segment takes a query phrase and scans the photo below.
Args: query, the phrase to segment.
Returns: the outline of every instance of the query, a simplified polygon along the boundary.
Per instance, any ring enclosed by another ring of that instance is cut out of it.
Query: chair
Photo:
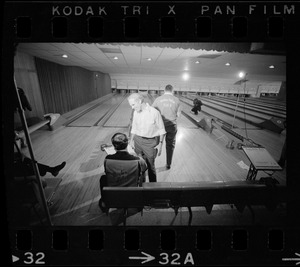
[[[141,186],[145,179],[145,177],[141,170],[141,166],[140,165],[139,160],[124,160],[106,159],[104,163],[105,172],[107,177],[107,186],[121,186],[128,187]]]
[[[105,198],[105,194],[102,189],[104,187],[141,187],[143,182],[145,182],[145,175],[142,171],[141,165],[139,160],[125,160],[105,159],[104,166],[106,175],[102,176],[100,185],[101,199],[104,204],[106,204],[106,201],[111,201]],[[124,208],[124,219],[127,215],[127,207],[125,202],[121,202],[125,204],[122,206],[116,206],[116,208]],[[106,214],[108,215],[110,209],[106,209]],[[106,206],[111,206],[108,202]],[[141,211],[142,213],[142,208]]]

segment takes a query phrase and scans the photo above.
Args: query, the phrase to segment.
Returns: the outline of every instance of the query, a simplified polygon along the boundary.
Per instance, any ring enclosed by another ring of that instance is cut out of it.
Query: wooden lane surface
[[[285,138],[285,131],[282,132],[282,134],[278,134],[252,126],[251,129],[249,126],[246,132],[244,121],[240,125],[241,129],[237,128],[233,129],[237,132],[245,137],[251,139],[255,142],[259,144],[264,146],[276,160],[280,158],[281,151]],[[197,128],[191,121],[187,119],[183,116],[178,119],[178,125],[186,128]],[[226,136],[221,139],[225,139],[225,144],[234,139],[232,135],[226,133]],[[199,121],[205,117],[201,113],[197,116],[189,113],[192,118]],[[159,95],[150,95],[154,100]],[[218,143],[224,144],[224,140],[219,140]],[[224,135],[224,132],[222,132],[216,137],[220,137],[220,135]],[[187,113],[190,109],[183,108]],[[240,141],[236,139],[235,145]],[[213,136],[211,137],[215,140]]]
[[[104,170],[103,163],[106,153],[100,150],[101,143],[110,143],[111,136],[116,132],[121,132],[125,129],[117,128],[104,128],[100,129],[99,127],[81,128],[64,127],[56,132],[52,135],[48,135],[40,136],[36,133],[32,140],[36,157],[39,162],[52,166],[59,164],[63,161],[66,161],[66,167],[56,176],[63,179],[59,186],[53,199],[54,205],[49,209],[52,215],[71,210],[78,207],[84,203],[91,202],[99,198],[99,179]],[[46,177],[51,178],[51,174],[47,173]]]
[[[51,166],[59,164],[63,161],[67,162],[66,167],[60,172],[59,176],[63,179],[56,193],[54,200],[55,204],[51,209],[56,214],[67,210],[71,210],[76,207],[99,198],[99,186],[98,181],[100,176],[103,171],[103,162],[106,154],[100,150],[100,145],[104,143],[110,143],[110,138],[116,132],[125,130],[118,128],[104,128],[100,127],[84,128],[77,128],[65,127],[57,131],[49,134],[45,132],[33,134],[32,140],[36,157],[39,162],[46,163]],[[220,164],[219,160],[216,166],[212,163],[215,159],[213,151],[210,147],[205,150],[201,147],[197,149],[199,145],[206,146],[207,140],[203,142],[203,134],[197,129],[186,129],[179,126],[176,151],[179,153],[183,149],[183,154],[174,155],[174,169],[168,173],[168,179],[163,172],[158,174],[158,181],[184,181],[215,180],[220,178],[224,173],[224,170],[228,171],[226,167],[222,166],[222,170],[219,170],[217,176],[209,172],[216,172],[215,167]],[[165,163],[165,150],[162,155],[157,159],[157,168],[163,167]],[[207,162],[202,159],[200,165],[198,162],[201,156],[206,154]],[[188,144],[190,138],[197,141],[194,143]],[[51,177],[49,173],[47,176]]]
[[[286,114],[286,106],[279,102],[275,102],[271,103],[259,101],[259,99],[255,98],[249,100],[249,98],[240,97],[239,100],[239,102],[244,102],[247,107],[252,107],[256,109],[265,110],[271,110],[276,111],[279,113]],[[227,103],[231,103],[235,104],[237,102],[237,98],[234,99],[230,98],[223,97],[217,96],[210,96],[212,97],[203,96],[207,99],[210,99],[218,101],[223,101]]]
[[[236,163],[242,159],[237,158],[228,151],[217,144],[203,131],[200,129],[187,129],[179,126],[176,141],[176,146],[174,152],[172,165],[170,170],[165,169],[166,160],[165,143],[161,156],[156,158],[156,167],[158,170],[158,181],[163,182],[177,182],[212,181],[223,181],[242,180],[246,178],[247,172],[239,167]],[[247,159],[241,152],[240,157],[245,160]]]
[[[251,139],[255,142],[265,147],[274,158],[275,160],[279,160],[281,153],[282,148],[286,137],[285,130],[280,134],[266,130],[255,127],[251,125],[249,128],[249,124],[245,130],[245,123],[237,119],[233,124],[239,128],[232,129],[237,133],[247,138]],[[225,134],[224,138],[220,139],[219,142],[223,142],[225,145],[231,140],[236,139],[228,133],[224,131],[217,133],[217,129],[213,129],[213,133],[216,139]],[[229,123],[232,122],[232,118],[229,116],[220,112],[214,112],[213,115]],[[201,112],[197,115],[195,115],[188,113],[195,120],[199,121],[207,116],[203,115],[203,112]],[[183,111],[190,112],[190,106],[183,104]]]
[[[215,140],[215,136],[208,133],[201,129],[188,129],[183,127],[179,127],[176,141],[176,145],[171,170],[166,171],[164,167],[166,162],[165,155],[165,149],[163,149],[161,156],[156,159],[156,166],[159,172],[158,176],[161,181],[171,182],[182,181],[183,176],[190,181],[216,181],[220,180],[224,181],[243,180],[247,176],[248,170],[242,169],[238,163],[242,162],[249,166],[250,166],[250,162],[243,151],[236,148],[232,150],[227,148],[226,147],[224,142]],[[274,176],[282,184],[286,184],[286,175],[285,171],[276,172]],[[267,176],[262,172],[258,172],[257,179]],[[281,151],[275,155],[275,160],[279,159]],[[270,151],[273,152],[269,145],[265,147]]]
[[[264,107],[251,104],[251,107],[248,103],[244,102],[244,98],[240,98],[238,102],[228,101],[221,99],[217,99],[205,97],[206,98],[202,98],[204,103],[209,103],[206,105],[212,105],[217,104],[217,106],[225,107],[226,108],[227,107],[234,110],[237,109],[237,111],[245,112],[250,115],[256,116],[260,118],[266,118],[266,119],[273,116],[281,118],[286,118],[286,111],[278,111],[277,109],[273,108],[266,108]]]
[[[91,110],[74,121],[67,126],[74,127],[85,127],[83,126],[89,127],[93,126],[101,117],[105,116],[108,111],[123,101],[124,97],[125,96],[117,94],[106,100],[105,101],[95,108]]]
[[[239,96],[240,101],[242,98],[242,100],[247,106],[262,109],[269,110],[267,109],[275,110],[279,112],[286,112],[286,103],[281,103],[283,102],[273,100],[272,102],[268,102],[260,100],[260,98],[240,97]],[[237,97],[232,97],[214,96],[200,96],[206,99],[214,99],[218,101],[224,101],[230,103],[236,103],[237,101]]]
[[[93,127],[91,128],[76,128],[77,134],[70,128],[65,128],[67,131],[58,135],[55,139],[56,147],[55,151],[60,158],[56,157],[56,163],[67,160],[67,166],[61,171],[60,175],[63,179],[53,199],[54,203],[50,210],[55,225],[62,224],[66,224],[74,225],[75,222],[84,220],[84,217],[94,213],[94,216],[90,216],[91,224],[97,217],[100,224],[109,219],[103,214],[97,208],[97,202],[99,198],[99,178],[103,172],[103,161],[106,154],[100,150],[99,146],[102,142],[108,143],[114,131],[122,131],[122,129],[110,129],[112,128],[99,129]],[[156,159],[156,165],[158,176],[158,181],[166,181],[170,182],[185,181],[244,180],[248,171],[240,168],[237,164],[242,158],[246,162],[245,155],[235,156],[233,153],[213,142],[207,134],[196,129],[187,129],[179,127],[176,147],[172,166],[171,170],[164,170],[165,160],[165,150],[163,149],[162,155]],[[69,143],[65,144],[68,148],[62,149],[58,143],[64,139],[64,135],[68,135]],[[84,140],[77,146],[72,145],[79,138]],[[50,161],[50,153],[47,153]],[[64,220],[60,221],[63,216]]]
[[[219,111],[217,111],[211,108],[205,107],[202,106],[202,111],[197,115],[193,115],[195,114],[191,113],[192,106],[185,100],[184,100],[182,101],[181,102],[182,110],[186,112],[189,116],[198,121],[199,121],[204,117],[200,115],[203,114],[207,114],[207,117],[215,117],[220,119],[225,122],[229,125],[231,126],[233,121],[233,115],[228,115]],[[234,126],[242,128],[245,126],[245,123],[237,118],[234,121]],[[252,125],[250,127],[252,128],[259,129],[259,128]]]
[[[106,155],[100,148],[100,145],[104,143],[110,143],[111,136],[116,132],[125,132],[125,128],[99,127],[86,128],[76,127],[63,127],[53,132],[38,130],[31,135],[35,156],[37,161],[52,166],[59,164],[63,161],[67,162],[66,166],[59,174],[56,178],[63,178],[53,198],[54,205],[50,207],[50,212],[54,225],[75,225],[81,224],[92,225],[96,220],[98,225],[110,224],[110,217],[108,217],[99,210],[97,203],[100,197],[99,188],[99,178],[104,173],[103,162]],[[244,153],[239,150],[227,150],[224,145],[214,140],[211,136],[201,129],[195,129],[187,118],[181,116],[179,124],[176,145],[171,170],[165,170],[166,157],[165,159],[165,143],[161,156],[156,158],[157,178],[158,181],[172,182],[187,181],[221,181],[244,180],[248,171],[240,167],[237,163],[243,160],[247,165],[247,158]],[[51,175],[47,173],[46,177],[51,179]],[[192,127],[183,127],[188,124]]]
[[[129,95],[127,95],[127,96],[108,119],[104,122],[103,126],[106,127],[120,127],[125,128],[129,126],[132,112],[132,109],[129,104],[127,99]],[[148,94],[144,93],[141,94],[143,94],[145,98],[145,102],[149,104],[150,106],[153,102],[153,98]]]
[[[130,123],[132,109],[128,102],[127,97],[126,97],[114,112],[103,125],[105,127],[128,127]]]
[[[126,98],[115,111],[109,119],[105,122],[104,127],[128,127],[130,122],[131,115],[132,109],[129,104]],[[199,128],[196,126],[191,122],[182,116],[178,119],[178,125],[181,126],[189,128]],[[157,96],[152,96],[148,95],[145,101],[151,105]]]
[[[174,182],[185,181],[209,181],[220,180],[224,181],[245,179],[248,170],[241,169],[237,164],[241,159],[230,152],[214,143],[207,134],[196,129],[187,129],[179,127],[177,142],[172,167],[169,171],[164,169],[165,161],[165,150],[156,160],[156,165],[158,177],[158,181]],[[74,225],[78,224],[93,225],[97,222],[98,225],[111,225],[112,218],[107,216],[99,211],[97,204],[99,197],[99,186],[98,181],[100,176],[103,171],[103,165],[97,166],[98,162],[102,162],[105,156],[94,146],[90,146],[90,155],[80,156],[84,162],[93,161],[83,167],[80,174],[73,168],[72,174],[66,174],[77,178],[70,179],[69,182],[62,182],[54,198],[55,204],[50,208],[53,220],[56,225]],[[227,206],[216,205],[213,210],[225,210]],[[106,128],[106,141],[112,133],[110,128]],[[148,224],[146,220],[143,224]],[[195,140],[193,143],[190,139]],[[71,173],[71,170],[66,171]]]
[[[247,128],[246,129],[245,124],[239,122],[241,121],[237,119],[235,124],[233,125],[238,126],[238,128],[234,128],[234,131],[244,136],[244,137],[252,139],[255,142],[265,147],[276,160],[279,160],[281,152],[285,139],[286,135],[286,131],[284,129],[281,134],[280,134],[270,131],[264,129],[260,129],[252,126]],[[248,114],[246,114],[246,118],[248,118]]]
[[[205,99],[203,102],[202,110],[211,114],[215,114],[215,112],[222,112],[227,115],[231,115],[232,119],[231,121],[233,121],[234,113],[235,115],[235,119],[238,119],[243,121],[247,120],[249,122],[247,123],[259,124],[266,120],[270,120],[272,116],[263,114],[258,111],[257,112],[246,110],[239,108],[235,109],[235,106],[230,106],[225,104],[221,104],[217,102],[213,103],[213,102],[208,103]],[[183,98],[182,100],[189,104],[192,104],[192,99]]]
[[[182,115],[178,118],[177,119],[177,126],[180,127],[187,129],[199,129],[199,127],[197,126],[189,120],[183,115],[181,114]]]
[[[100,150],[101,143],[110,143],[110,139],[114,132],[125,130],[118,128],[101,128],[97,127],[87,128],[74,128],[66,127],[55,134],[51,136],[47,136],[48,142],[42,142],[42,138],[33,138],[34,146],[39,146],[35,151],[36,157],[39,161],[46,162],[50,165],[58,164],[65,160],[67,163],[66,167],[60,172],[59,177],[63,178],[53,199],[54,205],[50,207],[50,212],[54,219],[61,216],[66,215],[70,217],[75,216],[77,210],[83,208],[88,213],[92,211],[99,215],[98,206],[94,204],[99,200],[99,179],[104,170],[103,163],[106,154]],[[165,152],[163,149],[163,154],[156,159],[156,166],[158,174],[158,181],[167,181],[171,182],[182,181],[193,181],[232,180],[245,179],[247,171],[240,169],[236,164],[236,159],[228,156],[227,152],[222,150],[214,151],[218,146],[212,146],[211,141],[205,133],[195,129],[186,129],[179,126],[177,142],[172,169],[168,171],[163,170],[165,163]]]
[[[232,116],[223,113],[219,111],[216,111],[207,107],[203,107],[201,112],[197,115],[189,115],[199,121],[203,118],[203,114],[207,113],[221,119],[227,123],[231,126],[234,125],[234,131],[240,134],[245,137],[252,139],[257,143],[269,148],[272,147],[270,152],[272,152],[273,156],[281,152],[281,148],[285,138],[285,130],[280,134],[275,133],[249,124],[245,122],[238,118],[233,119],[233,113]],[[184,103],[183,106],[185,106],[185,110],[189,111],[190,105]],[[249,118],[248,114],[245,118]],[[275,154],[271,151],[274,150]],[[267,136],[267,138],[264,137]]]
[[[274,108],[279,110],[286,111],[286,102],[284,101],[271,98],[263,97],[254,98],[250,97],[246,97],[245,100],[246,103],[252,103],[257,106],[270,107]],[[236,102],[237,97],[231,96],[212,96],[212,98],[217,98],[221,99],[230,100]]]
[[[85,113],[87,109],[88,110],[91,109],[99,104],[100,104],[105,101],[105,100],[114,96],[115,94],[116,93],[111,93],[99,98],[94,100],[84,105],[70,111],[63,114],[62,114],[67,121],[71,121],[72,120],[78,116],[79,118],[80,114],[81,114]]]

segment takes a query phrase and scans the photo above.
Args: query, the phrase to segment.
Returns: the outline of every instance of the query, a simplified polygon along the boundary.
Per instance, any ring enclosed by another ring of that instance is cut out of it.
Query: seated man
[[[135,156],[129,153],[127,149],[128,143],[128,139],[126,135],[122,133],[115,133],[111,139],[111,141],[116,151],[116,153],[112,155],[107,155],[104,161],[104,165],[105,175],[102,175],[100,179],[100,192],[102,198],[102,191],[104,186],[112,186],[135,187],[140,186],[145,180],[145,172],[147,168],[146,162],[141,157]],[[102,212],[106,212],[105,204],[105,200],[100,198],[99,202],[99,206]]]

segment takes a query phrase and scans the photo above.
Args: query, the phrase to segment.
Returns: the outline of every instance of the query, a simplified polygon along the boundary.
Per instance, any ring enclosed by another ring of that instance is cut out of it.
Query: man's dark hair
[[[128,139],[126,135],[122,133],[116,133],[116,135],[115,133],[111,139],[111,141],[116,151],[117,150],[122,150],[126,148],[127,148],[128,144]]]
[[[173,90],[173,86],[172,85],[168,85],[165,87],[165,91],[172,92]]]

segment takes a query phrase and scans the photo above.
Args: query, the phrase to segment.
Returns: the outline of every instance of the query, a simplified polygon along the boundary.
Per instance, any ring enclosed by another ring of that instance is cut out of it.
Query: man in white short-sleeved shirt
[[[148,170],[149,182],[156,182],[157,180],[155,166],[155,160],[156,156],[160,156],[161,153],[164,136],[166,133],[163,121],[160,112],[154,108],[144,101],[144,96],[138,93],[133,93],[128,97],[128,101],[133,110],[134,110],[133,115],[131,129],[131,137],[130,144],[137,154],[142,156],[145,160],[148,166]]]

